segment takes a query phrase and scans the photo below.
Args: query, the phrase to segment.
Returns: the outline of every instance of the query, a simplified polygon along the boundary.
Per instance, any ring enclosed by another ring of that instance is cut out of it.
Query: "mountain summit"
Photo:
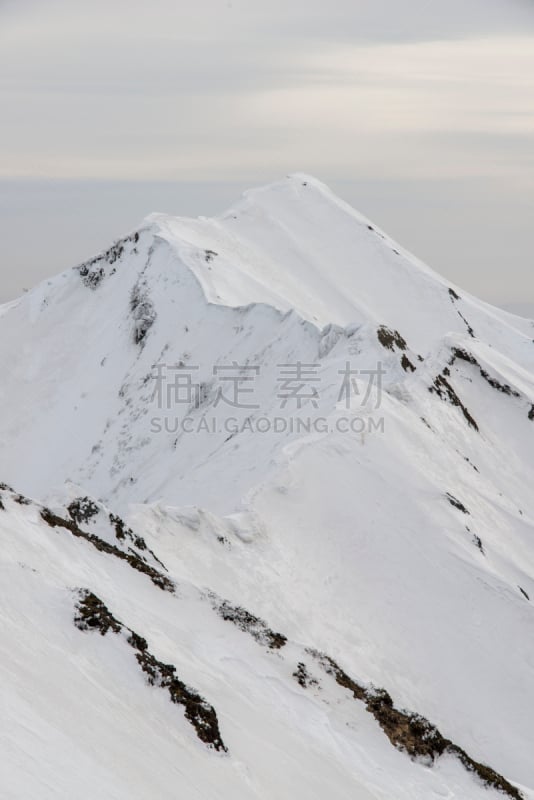
[[[441,278],[312,177],[300,174],[246,194],[236,206],[217,218],[184,219],[156,213],[100,254],[0,308],[1,415],[0,528],[3,567],[1,656],[6,704],[0,727],[2,785],[8,798],[108,798],[336,798],[534,798],[533,738],[530,714],[534,696],[534,323],[489,306]]]

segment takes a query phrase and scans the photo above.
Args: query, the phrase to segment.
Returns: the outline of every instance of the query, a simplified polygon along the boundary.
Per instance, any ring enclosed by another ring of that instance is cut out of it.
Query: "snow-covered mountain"
[[[2,584],[0,656],[4,702],[0,725],[0,774],[5,798],[321,798],[534,797],[534,736],[531,723],[534,689],[534,323],[493,308],[449,284],[309,176],[299,175],[250,193],[219,218],[194,220],[155,215],[95,258],[46,282],[0,310],[0,395]]]

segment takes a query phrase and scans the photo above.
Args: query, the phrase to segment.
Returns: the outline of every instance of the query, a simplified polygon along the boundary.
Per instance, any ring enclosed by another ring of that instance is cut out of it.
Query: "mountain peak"
[[[248,194],[219,217],[192,219],[157,215],[95,257],[41,285],[0,311],[1,410],[0,528],[3,574],[1,658],[11,698],[2,717],[7,764],[25,762],[5,791],[14,798],[103,797],[170,800],[176,796],[177,777],[186,796],[264,800],[281,797],[388,799],[534,797],[532,748],[534,549],[534,353],[532,324],[492,308],[436,275],[313,178],[299,174]]]
[[[409,253],[315,178],[298,172],[283,180],[246,192],[241,200],[218,217],[193,219],[151,214],[147,221],[154,227],[156,237],[163,239],[197,278],[209,302],[233,307],[259,303],[268,304],[283,312],[293,309],[302,317],[320,328],[328,324],[385,324],[402,332],[420,352],[430,350],[447,332],[479,329],[482,335],[491,339],[493,327],[504,328],[510,325],[528,334],[528,324],[482,302],[455,287]]]

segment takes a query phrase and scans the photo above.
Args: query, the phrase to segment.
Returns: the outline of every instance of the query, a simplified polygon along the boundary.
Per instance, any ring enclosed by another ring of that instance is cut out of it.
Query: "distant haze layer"
[[[258,0],[155,0],[151,4],[100,0],[85,4],[56,0],[3,0],[0,4],[0,98],[4,115],[0,132],[0,299],[7,300],[37,281],[83,259],[154,210],[187,215],[213,214],[232,204],[243,189],[275,180],[291,171],[314,173],[441,273],[490,302],[534,310],[531,221],[534,217],[534,4],[529,0],[408,0],[401,4],[394,0],[295,0],[291,4]]]

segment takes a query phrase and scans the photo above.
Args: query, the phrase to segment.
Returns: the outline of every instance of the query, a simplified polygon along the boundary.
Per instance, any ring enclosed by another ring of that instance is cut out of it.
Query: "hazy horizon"
[[[4,114],[0,137],[0,182],[1,302],[43,279],[86,259],[154,210],[191,216],[216,214],[236,201],[244,189],[278,180],[289,172],[304,171],[315,175],[434,269],[490,303],[534,311],[532,270],[534,201],[534,4],[528,0],[408,1],[400,5],[388,0],[337,0],[327,6],[319,0],[297,0],[288,7],[279,0],[206,0],[194,6],[182,0],[155,0],[151,5],[98,0],[84,7],[61,0],[0,0],[0,89]]]

